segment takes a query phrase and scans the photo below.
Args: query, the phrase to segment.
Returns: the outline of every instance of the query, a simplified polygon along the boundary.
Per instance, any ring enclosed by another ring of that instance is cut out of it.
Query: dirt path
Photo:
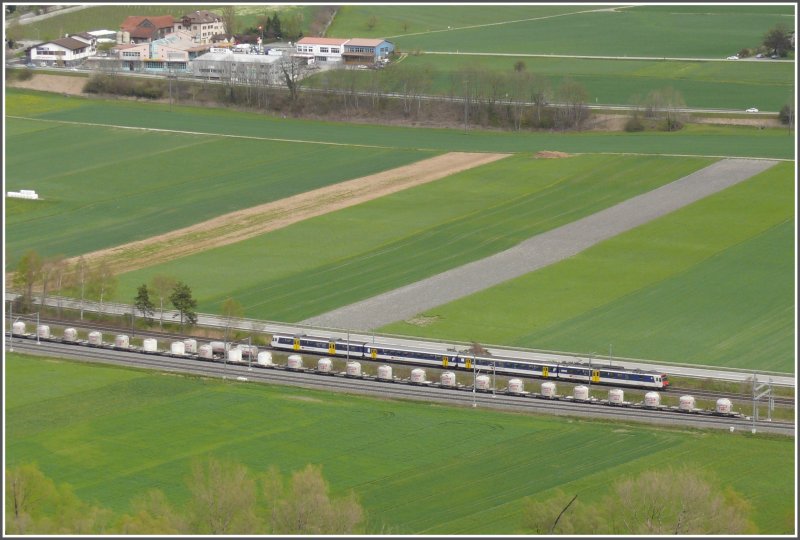
[[[143,240],[89,253],[83,256],[86,261],[94,264],[102,261],[108,263],[116,273],[127,272],[251,238],[304,220],[381,197],[389,194],[433,181],[459,172],[504,158],[510,154],[453,152],[417,162],[412,164],[315,190],[228,214],[195,225]],[[68,260],[72,264],[77,258]]]

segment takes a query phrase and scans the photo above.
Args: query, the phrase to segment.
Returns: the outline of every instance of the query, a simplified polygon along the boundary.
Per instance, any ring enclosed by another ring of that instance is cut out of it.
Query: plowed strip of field
[[[510,154],[452,152],[404,166],[253,207],[223,215],[204,222],[157,236],[86,254],[83,259],[92,264],[106,261],[115,273],[131,271],[247,239],[317,216],[358,204],[504,158]]]

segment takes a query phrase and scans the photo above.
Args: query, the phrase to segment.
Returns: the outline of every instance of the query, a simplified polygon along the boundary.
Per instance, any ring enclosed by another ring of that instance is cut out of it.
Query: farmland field
[[[92,126],[45,123],[18,119],[6,119],[6,185],[9,190],[35,189],[44,201],[7,200],[6,228],[9,262],[13,264],[26,249],[33,248],[45,256],[60,254],[72,256],[159,234],[200,222],[223,214],[413,162],[433,156],[433,152],[319,145],[186,134],[129,130]],[[42,147],[49,148],[47,159],[40,159]],[[86,234],[86,222],[92,223],[92,234]]]
[[[793,164],[780,164],[745,182],[598,245],[570,259],[424,313],[427,326],[398,323],[382,328],[386,332],[488,343],[510,344],[543,349],[605,354],[613,344],[614,357],[630,357],[685,363],[794,372],[793,275]]]
[[[351,145],[366,145],[399,150],[510,152],[535,152],[541,150],[556,150],[571,153],[632,153],[743,157],[762,157],[792,159],[794,155],[794,137],[791,131],[784,129],[760,129],[756,127],[704,126],[690,125],[678,132],[653,132],[637,133],[615,132],[499,132],[472,130],[420,128],[355,124],[280,118],[219,108],[192,106],[173,106],[171,112],[167,104],[77,98],[9,88],[6,92],[6,115],[52,121],[78,122],[135,127],[269,138],[285,141],[302,141]]]
[[[222,301],[230,296],[242,303],[247,317],[287,321],[298,321],[395,288],[506,249],[534,235],[565,224],[682,177],[711,163],[712,159],[651,157],[581,156],[557,160],[532,159],[530,155],[517,155],[383,198],[302,222],[252,239],[122,275],[118,292],[122,300],[135,296],[135,288],[157,274],[173,275],[192,285],[201,312],[217,312]]]
[[[127,16],[146,16],[171,15],[178,17],[197,10],[206,10],[221,13],[222,6],[206,5],[154,5],[140,4],[138,5],[113,5],[91,6],[76,12],[59,14],[47,19],[19,26],[15,31],[26,38],[48,40],[55,39],[67,33],[74,33],[102,29],[117,30]],[[255,25],[258,16],[264,16],[264,9],[260,6],[244,6],[237,6],[238,22],[242,29]],[[282,20],[286,20],[293,11],[300,10],[307,24],[311,19],[311,6],[288,6],[268,5],[268,14],[271,18],[276,11]]]
[[[277,386],[243,384],[8,354],[6,366],[6,466],[32,461],[57,482],[70,482],[79,497],[123,513],[134,495],[156,486],[181,503],[187,495],[184,480],[193,457],[210,455],[243,463],[257,471],[275,464],[285,475],[310,463],[321,464],[334,494],[354,489],[374,524],[386,526],[395,534],[512,534],[520,531],[522,498],[529,496],[543,498],[557,488],[580,494],[585,503],[603,496],[609,481],[647,469],[689,464],[698,466],[748,499],[760,534],[790,533],[794,509],[792,490],[794,456],[792,439],[671,429],[453,408],[422,403],[390,401]]]
[[[347,6],[343,7],[327,35],[341,37],[361,36],[388,38],[402,51],[459,51],[463,52],[629,56],[706,58],[724,58],[746,47],[754,48],[761,44],[764,34],[780,21],[790,28],[794,26],[793,6],[752,6],[703,6],[699,10],[692,6],[643,6],[609,11],[610,6],[536,6],[522,7],[486,6],[428,7],[421,9],[416,6]],[[368,25],[371,15],[377,18],[371,30]]]
[[[499,75],[513,75],[516,62],[523,62],[526,71],[546,80],[553,93],[566,78],[582,84],[586,88],[589,104],[635,105],[653,91],[670,87],[680,92],[688,108],[696,108],[744,110],[755,105],[763,111],[778,111],[785,104],[792,101],[794,93],[794,63],[744,62],[663,61],[523,57],[515,56],[502,57],[476,56],[467,54],[451,55],[426,55],[410,56],[395,66],[390,66],[381,73],[391,82],[394,69],[417,68],[431,77],[429,93],[444,95],[463,95],[462,74],[469,70],[485,73],[484,79]],[[366,89],[371,73],[354,72]],[[315,84],[316,79],[311,77],[308,84]]]

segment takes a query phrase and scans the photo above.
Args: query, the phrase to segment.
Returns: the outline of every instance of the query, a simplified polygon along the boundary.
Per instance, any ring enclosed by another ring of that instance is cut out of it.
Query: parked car
[[[761,53],[758,53],[756,56],[756,58],[760,58],[759,59],[764,57],[765,56]]]
[[[727,57],[727,60],[738,60],[739,58],[739,56],[738,55],[735,55]]]
[[[34,68],[36,67],[34,63],[30,62],[26,64],[27,69],[28,68]]]
[[[747,111],[745,112],[750,113],[757,113],[760,111],[756,108],[749,108],[745,110]]]

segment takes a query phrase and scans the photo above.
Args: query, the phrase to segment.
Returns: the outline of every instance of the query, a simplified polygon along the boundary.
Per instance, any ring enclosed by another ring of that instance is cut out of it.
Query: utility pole
[[[492,392],[493,398],[496,397],[495,390],[496,386],[495,373],[496,375],[495,365],[495,361],[493,358],[492,363],[493,373],[492,388]]]
[[[9,339],[10,347],[10,352],[13,352],[13,300],[9,300],[10,312],[10,341]]]
[[[39,312],[37,312],[37,323],[36,330],[37,344],[40,344],[39,333]]]
[[[475,358],[474,353],[472,358],[473,370],[473,403],[472,405],[474,409],[477,405],[476,402],[476,374],[477,376]]]
[[[468,132],[467,131],[468,108],[468,101],[467,97],[468,89],[467,81],[465,79],[464,84],[464,98],[463,96],[464,102],[464,133]]]

